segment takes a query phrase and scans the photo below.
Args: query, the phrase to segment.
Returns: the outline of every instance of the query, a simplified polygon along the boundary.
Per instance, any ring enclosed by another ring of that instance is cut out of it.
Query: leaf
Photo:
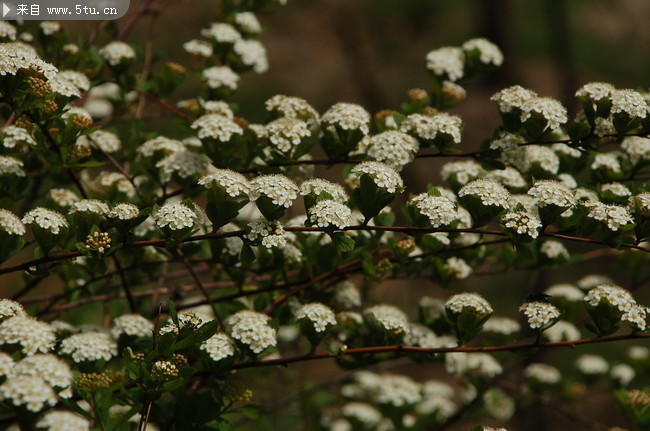
[[[338,250],[345,252],[349,252],[353,250],[355,246],[355,243],[353,239],[347,236],[342,232],[335,232],[330,235],[331,239],[336,245]]]
[[[258,419],[260,416],[260,407],[256,405],[247,405],[240,407],[237,411],[239,412],[248,418],[254,420]]]
[[[247,267],[249,267],[256,259],[255,253],[250,245],[246,243],[244,243],[241,250],[240,255],[240,259],[242,266]]]
[[[218,321],[214,320],[206,323],[199,328],[194,333],[187,337],[175,343],[172,347],[173,351],[181,350],[189,347],[193,345],[198,345],[205,341],[214,335],[220,328]]]

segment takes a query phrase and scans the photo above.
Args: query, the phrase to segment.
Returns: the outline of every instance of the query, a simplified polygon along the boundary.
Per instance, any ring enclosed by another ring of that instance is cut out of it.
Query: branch
[[[582,339],[573,341],[551,342],[546,342],[496,346],[456,347],[428,348],[399,345],[353,348],[342,351],[336,354],[322,353],[307,354],[285,358],[254,361],[235,364],[232,369],[240,369],[269,366],[285,366],[292,363],[303,362],[315,360],[335,358],[343,356],[352,356],[368,354],[391,353],[418,353],[431,355],[442,353],[452,353],[456,352],[475,353],[482,352],[486,353],[507,351],[512,352],[526,350],[565,347],[573,347],[581,345],[630,340],[649,339],[650,334],[637,333],[624,335]]]

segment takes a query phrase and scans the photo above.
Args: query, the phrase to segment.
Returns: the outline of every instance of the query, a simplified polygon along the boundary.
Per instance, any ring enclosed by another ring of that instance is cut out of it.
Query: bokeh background
[[[423,61],[428,50],[447,45],[459,45],[471,37],[486,37],[499,45],[506,56],[502,69],[467,83],[468,98],[452,111],[465,120],[462,150],[475,149],[499,124],[498,114],[489,96],[503,87],[518,84],[563,101],[573,114],[577,111],[573,94],[581,84],[596,80],[608,81],[620,88],[650,86],[650,1],[642,0],[290,0],[288,5],[260,18],[266,29],[261,38],[268,51],[270,71],[261,75],[246,74],[234,99],[241,115],[255,122],[265,120],[264,101],[275,93],[303,97],[321,112],[339,101],[360,103],[373,113],[381,109],[398,109],[410,88],[430,88]],[[580,353],[592,352],[604,355],[608,360],[625,361],[626,343],[535,353],[531,355],[509,354],[502,356],[509,371],[501,379],[503,387],[518,388],[518,365],[534,361],[550,361],[567,375],[567,390],[577,390],[580,405],[539,404],[505,424],[511,430],[598,430],[626,423],[608,386],[598,383],[586,389],[569,385],[570,378],[577,375],[572,364]],[[326,361],[294,365],[268,375],[269,370],[251,371],[247,377],[255,392],[254,401],[266,407],[260,421],[242,423],[237,429],[250,430],[314,429],[322,407],[329,402],[328,389],[336,390],[336,385],[349,373]],[[501,267],[475,269],[484,274],[452,285],[454,291],[477,290],[492,300],[499,313],[514,317],[527,292],[559,282],[572,282],[589,273],[604,273],[621,285],[634,289],[638,301],[648,303],[647,280],[624,275],[629,259],[605,255],[566,269],[503,272]],[[156,59],[190,65],[188,56],[182,49],[182,43],[194,38],[216,15],[216,1],[172,0],[162,3],[155,20],[143,19],[129,40],[143,50],[149,43]],[[402,280],[383,283],[371,294],[374,301],[399,304],[414,317],[418,299],[424,295],[446,297],[451,294],[427,280]],[[438,172],[442,161],[421,158],[403,172],[410,191],[419,192],[429,183],[443,184]],[[434,378],[450,381],[441,365],[416,365],[399,359],[378,369],[407,374],[419,381]],[[165,132],[170,128],[169,115],[148,104],[146,118],[149,129]],[[96,26],[96,21],[64,24],[82,43]],[[319,168],[315,175],[340,180],[338,169]],[[478,421],[471,419],[455,422],[448,430],[467,430]],[[195,97],[197,79],[185,86],[178,98]],[[570,245],[572,251],[588,252],[594,248]],[[140,2],[133,0],[131,8],[137,8]],[[637,377],[647,383],[648,376]]]

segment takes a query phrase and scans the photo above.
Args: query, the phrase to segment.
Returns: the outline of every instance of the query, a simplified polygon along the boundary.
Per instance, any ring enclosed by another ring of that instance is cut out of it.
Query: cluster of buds
[[[29,77],[27,80],[29,90],[32,95],[38,98],[43,98],[52,92],[52,88],[50,84],[40,78],[34,77]]]
[[[169,361],[159,360],[154,363],[152,368],[152,372],[161,378],[170,378],[177,377],[179,372],[178,367],[173,363]]]
[[[92,119],[89,117],[82,115],[74,114],[71,116],[71,120],[74,127],[78,130],[85,130],[91,127],[92,123]]]
[[[104,254],[111,246],[111,239],[108,233],[104,232],[95,232],[92,234],[87,236],[85,243],[88,250],[92,251],[96,251],[100,254]]]
[[[92,392],[102,389],[107,388],[119,380],[124,378],[123,372],[117,372],[108,371],[100,373],[81,373],[74,381],[74,386],[81,390]]]
[[[227,380],[224,384],[222,388],[223,394],[225,398],[231,401],[235,402],[239,401],[244,402],[250,401],[253,395],[253,391],[243,383],[237,380]]]
[[[44,103],[44,112],[49,115],[51,115],[55,113],[59,110],[59,107],[57,103],[53,100],[46,100]]]

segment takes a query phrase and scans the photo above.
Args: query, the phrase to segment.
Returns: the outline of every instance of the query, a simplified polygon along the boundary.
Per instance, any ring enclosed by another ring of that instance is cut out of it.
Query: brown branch
[[[496,346],[456,347],[428,348],[399,345],[352,348],[333,354],[325,353],[327,352],[300,355],[286,358],[263,360],[235,364],[232,369],[239,369],[268,366],[285,366],[292,363],[302,362],[348,356],[385,353],[418,353],[431,355],[435,354],[459,352],[472,353],[485,352],[489,353],[506,351],[511,352],[526,350],[565,347],[574,347],[580,345],[650,338],[650,334],[637,333],[625,335],[583,339],[571,341],[553,342],[546,342]]]
[[[126,278],[126,275],[123,269],[117,256],[113,254],[112,258],[119,274],[123,289],[128,300],[129,305],[131,313],[137,313],[137,304],[133,295],[131,291],[130,287]]]

